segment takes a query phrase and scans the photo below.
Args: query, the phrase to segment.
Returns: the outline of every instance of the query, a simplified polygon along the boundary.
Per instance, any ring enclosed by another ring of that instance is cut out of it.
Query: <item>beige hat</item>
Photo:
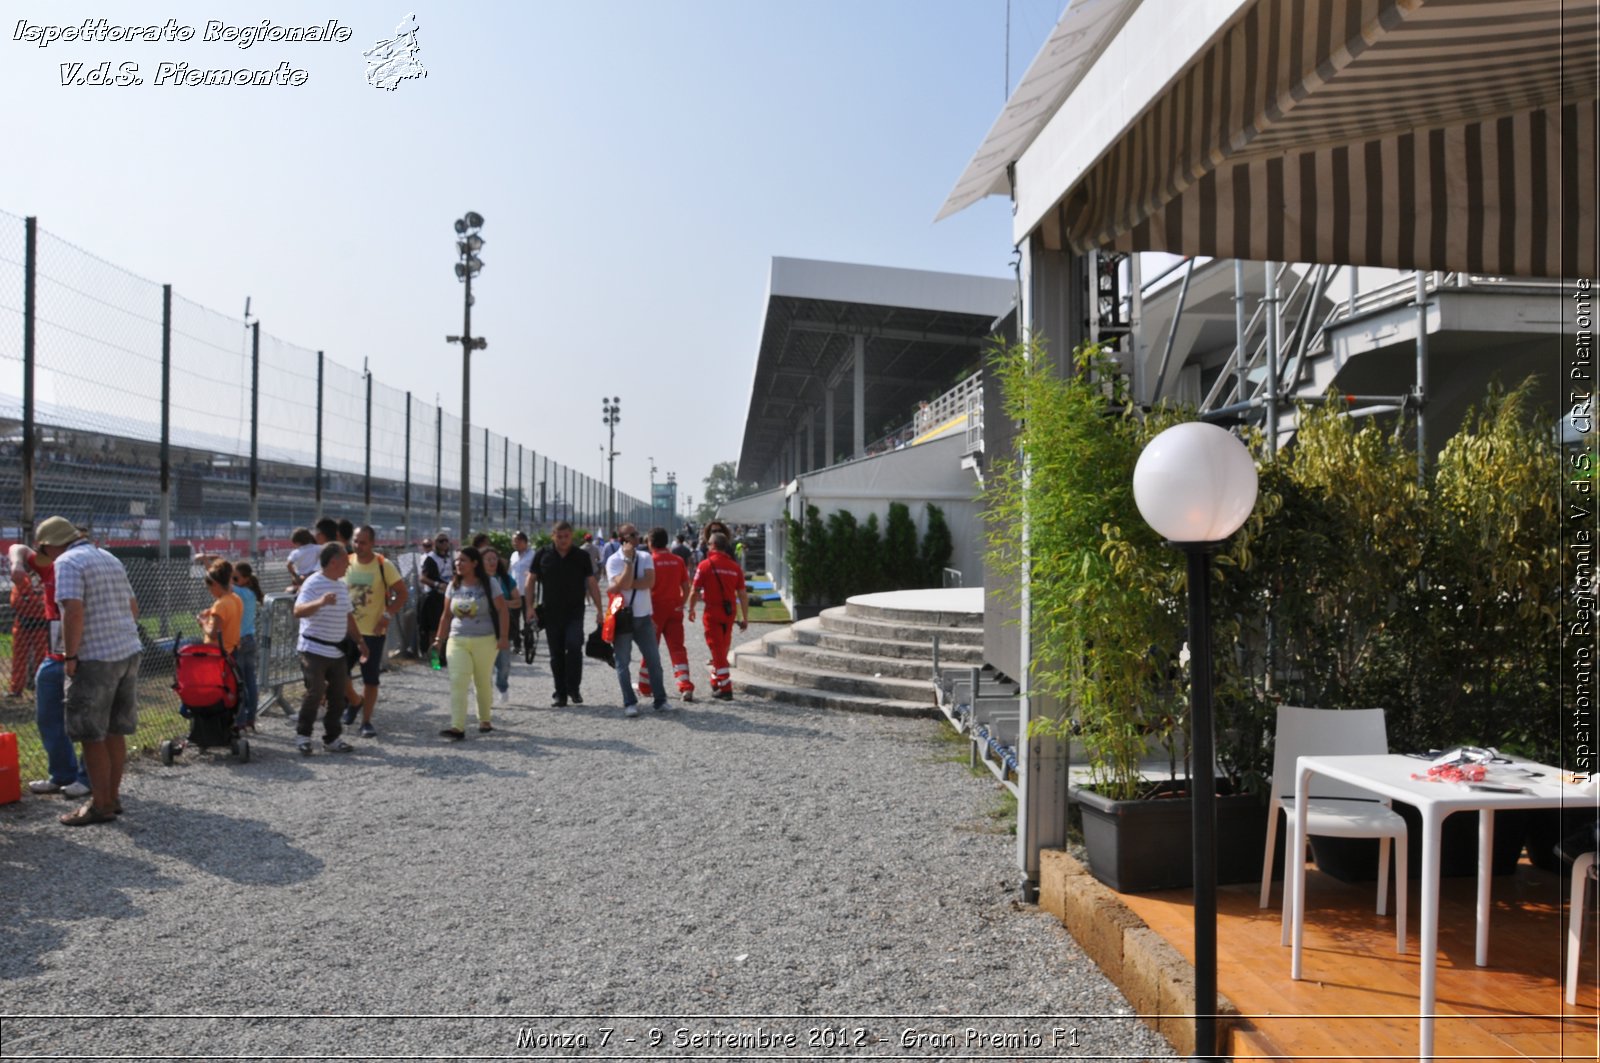
[[[83,537],[82,532],[66,518],[59,516],[53,516],[41,522],[36,529],[36,544],[43,546],[66,546]]]

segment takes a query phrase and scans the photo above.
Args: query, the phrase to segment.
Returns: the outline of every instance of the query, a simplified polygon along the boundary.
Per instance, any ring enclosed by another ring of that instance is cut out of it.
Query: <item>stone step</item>
[[[766,641],[766,651],[771,656],[806,669],[856,674],[869,676],[932,681],[931,659],[923,660],[872,655],[854,651],[843,651],[805,644],[792,637],[786,639],[776,640],[769,637]]]
[[[732,664],[748,677],[796,687],[821,689],[827,692],[934,705],[934,693],[930,679],[918,680],[868,676],[846,672],[813,669],[801,664],[768,655],[759,643],[752,647],[742,648],[733,659]]]
[[[791,629],[799,643],[828,649],[874,656],[904,658],[927,661],[931,670],[931,640],[911,642],[876,638],[831,631],[823,627],[819,617],[793,623]],[[952,644],[941,633],[940,648],[941,666],[982,665],[983,661],[982,645],[973,644]]]
[[[894,623],[903,623],[940,628],[955,627],[982,627],[985,614],[960,611],[936,611],[894,607],[874,604],[857,599],[848,599],[845,608],[849,615],[859,618]]]
[[[922,718],[944,718],[931,701],[925,703],[851,694],[805,686],[796,686],[751,675],[736,668],[731,674],[736,692],[781,704],[887,716]]]
[[[889,621],[853,615],[847,612],[847,606],[824,609],[819,618],[823,629],[834,633],[859,636],[885,641],[908,642],[919,642],[928,647],[931,658],[931,641],[934,635],[940,636],[941,647],[960,645],[981,647],[983,642],[982,626],[944,627],[898,621]]]

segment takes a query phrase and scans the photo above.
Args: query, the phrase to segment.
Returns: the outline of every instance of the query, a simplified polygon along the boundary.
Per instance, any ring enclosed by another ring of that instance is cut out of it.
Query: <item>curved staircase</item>
[[[734,685],[740,692],[783,703],[883,715],[941,717],[935,701],[933,639],[939,638],[939,665],[982,665],[982,591],[977,590],[894,592],[853,597],[844,606],[824,610],[821,616],[787,625],[736,651],[732,659]]]

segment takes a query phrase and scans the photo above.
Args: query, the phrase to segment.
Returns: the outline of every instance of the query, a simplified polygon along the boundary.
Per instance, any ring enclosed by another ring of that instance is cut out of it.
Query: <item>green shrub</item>
[[[887,590],[896,590],[919,586],[921,574],[917,531],[908,506],[900,502],[890,502],[888,510],[883,551]]]
[[[943,586],[943,574],[953,554],[953,540],[942,509],[928,502],[925,506],[927,523],[920,547],[920,565],[922,572],[920,586],[937,588]]]

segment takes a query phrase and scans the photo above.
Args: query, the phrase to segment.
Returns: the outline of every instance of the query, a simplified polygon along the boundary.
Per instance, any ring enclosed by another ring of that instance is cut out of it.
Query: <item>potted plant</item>
[[[1183,638],[1182,555],[1165,547],[1139,516],[1132,497],[1132,471],[1142,444],[1183,415],[1169,409],[1143,416],[1130,405],[1124,379],[1104,350],[1090,344],[1075,352],[1075,374],[1065,379],[1052,375],[1038,347],[1018,344],[995,358],[1008,415],[1020,422],[1020,460],[997,460],[986,494],[993,527],[1029,529],[1033,659],[1030,692],[1063,707],[1057,717],[1035,719],[1033,728],[1073,736],[1086,752],[1089,780],[1069,790],[1081,809],[1091,874],[1120,892],[1186,886],[1191,880],[1190,817],[1182,724],[1186,686],[1178,660]],[[1220,839],[1245,842],[1247,853],[1227,853],[1218,862],[1221,869],[1260,867],[1266,820],[1259,795],[1230,793],[1219,803]],[[990,540],[988,571],[1020,575],[1022,557],[1010,535]],[[1153,746],[1167,748],[1171,779],[1152,784],[1140,769]]]

